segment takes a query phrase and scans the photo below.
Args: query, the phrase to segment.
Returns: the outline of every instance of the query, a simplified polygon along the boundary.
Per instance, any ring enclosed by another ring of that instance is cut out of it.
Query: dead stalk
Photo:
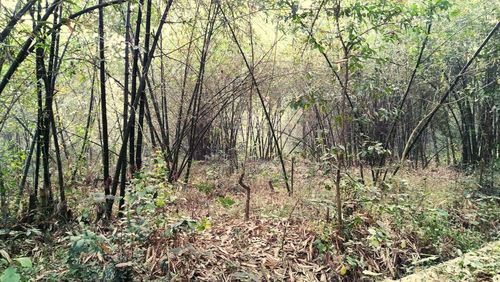
[[[250,205],[250,187],[243,182],[243,181],[245,174],[244,172],[240,175],[239,182],[238,182],[240,186],[244,188],[246,191],[246,195],[245,214],[245,220],[249,221]]]

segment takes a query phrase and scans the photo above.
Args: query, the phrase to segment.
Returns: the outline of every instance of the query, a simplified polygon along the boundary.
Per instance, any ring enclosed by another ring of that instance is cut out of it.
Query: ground
[[[69,196],[79,207],[72,223],[52,222],[51,231],[43,231],[31,226],[22,226],[4,236],[10,243],[0,245],[13,257],[30,257],[33,261],[33,270],[18,268],[23,275],[40,280],[84,280],[129,278],[134,280],[211,281],[342,281],[397,279],[484,246],[488,242],[499,238],[500,197],[481,194],[474,178],[451,168],[435,168],[424,170],[403,170],[397,177],[374,188],[368,179],[362,184],[357,170],[350,171],[342,177],[343,223],[342,231],[338,231],[333,176],[320,164],[305,161],[295,164],[293,196],[289,196],[281,180],[279,164],[271,162],[254,162],[246,166],[244,182],[251,187],[250,220],[244,218],[246,192],[237,183],[242,169],[232,169],[229,164],[213,161],[195,163],[191,184],[169,185],[162,180],[163,168],[153,163],[131,185],[127,199],[128,206],[124,218],[92,223],[96,197],[84,198],[81,189],[75,189]],[[491,268],[482,274],[486,282],[500,271],[500,265],[483,263]],[[484,259],[492,259],[496,256],[487,254]],[[462,265],[477,265],[473,260]]]

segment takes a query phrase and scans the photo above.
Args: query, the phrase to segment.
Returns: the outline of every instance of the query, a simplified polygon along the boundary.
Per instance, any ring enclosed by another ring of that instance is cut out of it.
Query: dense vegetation
[[[402,0],[223,1],[147,0],[67,1],[59,0],[9,0],[0,2],[0,281],[70,280],[109,281],[148,280],[343,281],[395,279],[478,248],[500,237],[500,96],[498,88],[499,11],[494,1]],[[463,263],[453,280],[491,279],[500,273],[499,261],[492,258],[483,263]]]

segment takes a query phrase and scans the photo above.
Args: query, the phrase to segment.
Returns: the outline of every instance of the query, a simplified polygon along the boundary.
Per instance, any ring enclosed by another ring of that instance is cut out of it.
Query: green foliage
[[[381,248],[379,247],[383,244],[391,243],[387,234],[383,229],[371,227],[372,228],[368,228],[368,231],[370,235],[367,237],[367,239],[370,245],[375,248]]]
[[[69,249],[67,258],[67,262],[70,268],[68,275],[69,277],[89,279],[100,279],[102,270],[95,261],[82,262],[82,256],[86,254],[97,254],[101,257],[110,251],[109,246],[109,241],[103,236],[95,233],[89,230],[82,230],[84,231],[75,235],[69,236]]]
[[[321,254],[325,254],[329,249],[330,248],[329,241],[327,241],[320,239],[316,239],[313,243],[314,246],[317,251]]]
[[[429,195],[423,191],[423,187],[411,187],[407,181],[395,179],[381,183],[379,187],[370,187],[352,179],[343,182],[344,191],[343,196],[355,202],[344,202],[344,224],[341,238],[343,238],[342,262],[337,271],[340,276],[357,273],[361,273],[365,276],[377,276],[383,274],[367,270],[367,261],[363,258],[367,253],[381,255],[389,251],[399,250],[402,268],[404,273],[411,273],[418,267],[432,265],[478,248],[486,241],[498,235],[498,214],[500,214],[499,199],[495,197],[487,196],[466,190],[465,194],[468,200],[454,203],[451,199],[448,204],[436,207],[426,201]],[[337,242],[339,238],[334,223],[326,223],[321,226],[313,245],[319,256],[327,255],[334,256],[339,254]],[[316,207],[321,202],[314,201]],[[413,254],[414,248],[419,255]],[[379,262],[376,266],[383,268]]]
[[[154,159],[152,166],[152,169],[145,170],[138,172],[132,180],[130,185],[127,189],[126,198],[126,214],[129,219],[135,216],[146,216],[154,214],[159,209],[163,208],[168,204],[176,200],[172,195],[172,186],[165,181],[165,177],[166,171],[163,163]]]
[[[95,234],[95,233],[89,230],[84,230],[82,233],[69,237],[70,243],[68,262],[70,264],[77,264],[80,256],[85,253],[92,253],[96,252],[100,253],[104,253],[102,246],[106,243],[106,239],[104,236]]]
[[[33,265],[31,257],[17,257],[12,259],[6,250],[0,249],[0,269],[5,268],[0,275],[0,282],[17,282],[23,280],[27,280],[33,273]]]
[[[313,245],[318,253],[321,255],[324,255],[328,253],[333,251],[335,247],[333,242],[332,239],[334,235],[335,229],[335,227],[331,225],[325,225],[323,226],[322,227],[322,231],[313,243]]]
[[[373,142],[365,141],[363,145],[363,150],[359,153],[361,158],[368,160],[370,164],[374,164],[381,158],[387,157],[391,154],[390,150],[384,148],[383,144],[380,142]]]
[[[420,229],[423,237],[431,241],[431,243],[434,247],[438,248],[442,241],[445,237],[450,231],[450,226],[448,225],[449,215],[447,211],[440,209],[429,208],[429,209],[423,211],[415,216],[414,221]]]
[[[17,191],[18,183],[22,174],[22,170],[23,164],[26,158],[26,152],[19,147],[14,141],[10,141],[8,142],[0,142],[0,221],[4,223],[8,222],[9,220],[13,220],[8,213],[10,204],[13,201]]]
[[[225,197],[218,197],[217,200],[218,203],[221,204],[224,208],[228,208],[235,204],[235,200],[231,199],[233,198]]]
[[[183,219],[173,224],[169,227],[165,233],[166,236],[173,236],[176,234],[180,232],[186,232],[191,233],[198,232],[202,232],[210,228],[211,226],[211,221],[207,218],[205,217],[198,221],[190,219]]]
[[[236,144],[230,146],[241,160],[242,141],[247,141],[244,160],[253,160],[256,154],[275,155],[260,107],[252,107],[258,100],[237,94],[249,85],[233,40],[227,36],[227,25],[234,25],[246,54],[252,54],[251,64],[264,91],[263,103],[267,104],[285,153],[293,142],[306,149],[303,155],[321,162],[296,170],[297,195],[301,196],[303,183],[318,189],[310,193],[332,196],[335,185],[331,179],[333,171],[359,161],[368,162],[374,171],[379,170],[379,161],[392,155],[382,142],[387,135],[388,126],[397,116],[401,117],[390,146],[399,147],[413,126],[464,64],[491,23],[497,23],[498,13],[487,3],[441,0],[412,1],[361,0],[333,1],[329,0],[297,1],[228,2],[235,9],[231,12],[223,5],[229,21],[217,18],[206,67],[201,73],[197,71],[199,57],[186,52],[197,53],[208,38],[203,35],[207,7],[200,5],[200,15],[195,15],[191,5],[176,5],[168,20],[175,29],[171,36],[164,36],[155,56],[163,54],[161,66],[158,58],[151,64],[147,86],[153,96],[161,94],[161,114],[154,100],[148,105],[147,118],[153,127],[145,127],[144,135],[162,133],[157,139],[186,135],[173,127],[164,132],[166,125],[189,120],[196,107],[180,104],[195,85],[203,85],[204,93],[195,101],[206,119],[213,123],[206,135],[209,142],[224,143],[226,138],[226,121],[234,122]],[[355,273],[353,269],[360,268],[365,276],[380,275],[366,269],[365,253],[372,258],[383,258],[386,253],[397,254],[397,261],[412,270],[413,266],[430,264],[478,247],[482,242],[500,238],[500,204],[493,174],[481,175],[481,182],[472,181],[471,186],[480,186],[483,194],[470,192],[462,202],[444,205],[424,202],[429,192],[401,181],[390,180],[372,185],[359,180],[347,167],[341,182],[344,218],[343,233],[336,233],[335,224],[327,223],[313,242],[316,253],[330,262],[339,257],[339,275]],[[211,227],[210,218],[184,219],[200,210],[186,212],[183,205],[175,205],[174,186],[166,182],[167,168],[175,157],[185,158],[186,137],[168,142],[180,146],[179,155],[159,151],[151,153],[151,147],[145,146],[146,163],[144,169],[135,173],[127,187],[124,211],[110,224],[112,230],[99,231],[90,225],[71,226],[65,258],[70,270],[53,280],[109,280],[119,272],[115,267],[116,262],[141,262],[133,268],[143,272],[144,253],[157,241],[175,241],[177,234],[186,233],[192,236]],[[74,151],[80,148],[79,138],[84,135],[88,94],[96,88],[97,79],[91,79],[95,57],[88,45],[95,41],[95,14],[78,21],[63,20],[76,33],[61,32],[61,39],[71,57],[60,58],[54,105],[64,167],[88,164],[89,182],[76,193],[67,193],[69,206],[82,224],[90,222],[94,207],[75,204],[86,197],[92,180],[100,177],[99,155],[98,129],[99,112],[93,109],[89,140],[81,164],[74,160]],[[24,208],[27,191],[32,191],[34,170],[31,166],[24,195],[20,195],[20,207],[15,206],[19,183],[37,114],[35,66],[33,53],[21,66],[1,96],[0,185],[2,211],[13,223],[18,208]],[[498,110],[496,83],[482,83],[486,78],[496,82],[497,55],[494,43],[489,45],[459,83],[468,84],[453,92],[455,103],[451,99],[434,126],[437,130],[436,147],[450,144],[460,154],[459,135],[464,135],[465,117],[459,103],[470,103],[474,118],[481,119]],[[58,243],[51,240],[65,230],[58,220],[50,218],[39,223],[50,230],[52,234],[29,234],[23,231],[0,230],[0,235],[9,239],[0,243],[0,282],[26,280],[49,265],[39,266],[41,258],[51,262],[55,257],[35,257],[39,250],[31,247],[42,241],[47,250]],[[110,76],[108,110],[113,112],[113,122],[120,120],[121,90],[123,75],[123,34],[125,29],[122,6],[106,7],[107,70]],[[31,21],[22,19],[2,46],[3,72],[7,70],[24,38],[31,34]],[[207,168],[201,181],[193,187],[204,194],[213,194],[224,174],[217,164]],[[429,40],[410,92],[411,99],[400,112],[395,108],[401,99],[424,38]],[[276,219],[292,218],[293,207],[288,203],[279,208],[271,204],[263,209]],[[310,201],[319,214],[328,208],[335,217],[335,202],[328,198]],[[50,169],[54,200],[58,198],[54,156],[52,141],[50,147]],[[265,180],[277,184],[282,178],[278,170],[265,169]],[[216,206],[228,209],[237,203],[234,198],[217,197]],[[67,1],[63,16],[84,8],[86,4]],[[50,51],[50,37],[48,33],[31,45]],[[118,152],[124,132],[111,132],[110,140],[116,140],[111,151]],[[230,166],[228,149],[216,148],[219,152],[215,158]],[[0,25],[6,25],[11,14],[8,0],[0,16]],[[479,139],[486,135],[478,121],[471,121]],[[355,109],[349,109],[342,89],[351,95]],[[234,269],[234,278],[250,279],[251,275]],[[157,116],[166,122],[158,132],[153,131]],[[132,23],[137,19],[137,2],[132,2]],[[105,206],[104,192],[99,191],[96,203]],[[160,88],[158,74],[182,74],[184,68],[187,77],[171,75],[162,76]],[[276,24],[285,34],[270,36]],[[153,29],[158,20],[158,11],[152,10]],[[50,33],[52,22],[38,22]],[[318,177],[329,176],[325,182],[308,181]],[[18,252],[11,259],[2,248]],[[194,79],[206,73],[206,80],[199,84]],[[356,122],[367,131],[360,137]],[[301,126],[304,138],[296,138]],[[486,144],[480,142],[478,151],[482,151]],[[144,48],[142,40],[135,50]],[[234,78],[235,84],[223,85]],[[238,262],[227,264],[236,269]],[[486,169],[498,172],[498,166]],[[325,68],[324,56],[330,59]],[[337,247],[344,242],[342,253]],[[432,22],[430,35],[426,28]],[[112,154],[111,166],[117,160]],[[182,112],[177,106],[186,106]],[[448,116],[450,112],[457,124]]]
[[[7,268],[7,269],[3,271],[2,275],[0,277],[0,281],[3,282],[16,282],[21,281],[21,276],[17,273],[16,268],[10,267]]]
[[[206,194],[209,194],[214,191],[215,187],[216,186],[212,183],[205,182],[202,182],[194,184],[194,187],[199,191]]]
[[[69,271],[62,274],[56,274],[52,275],[54,280],[76,280],[95,281],[99,280],[104,281],[122,281],[119,279],[127,279],[127,268],[117,267],[116,256],[113,255],[116,253],[116,244],[121,243],[118,236],[112,235],[107,238],[101,234],[97,234],[93,231],[88,229],[82,224],[82,230],[69,235],[66,239],[69,241],[67,254],[65,256]]]

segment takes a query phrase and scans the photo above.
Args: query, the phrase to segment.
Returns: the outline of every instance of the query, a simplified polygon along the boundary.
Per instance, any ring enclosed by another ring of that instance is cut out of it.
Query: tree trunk
[[[107,202],[109,202],[110,190],[109,156],[109,152],[107,118],[106,91],[106,79],[105,60],[105,56],[104,23],[104,12],[102,6],[99,10],[98,28],[99,40],[99,69],[100,79],[101,109],[102,135],[102,145],[103,143],[102,151],[103,173],[103,180],[104,190]],[[99,0],[99,4],[102,4],[102,0]],[[111,214],[107,214],[108,218],[112,215]]]

